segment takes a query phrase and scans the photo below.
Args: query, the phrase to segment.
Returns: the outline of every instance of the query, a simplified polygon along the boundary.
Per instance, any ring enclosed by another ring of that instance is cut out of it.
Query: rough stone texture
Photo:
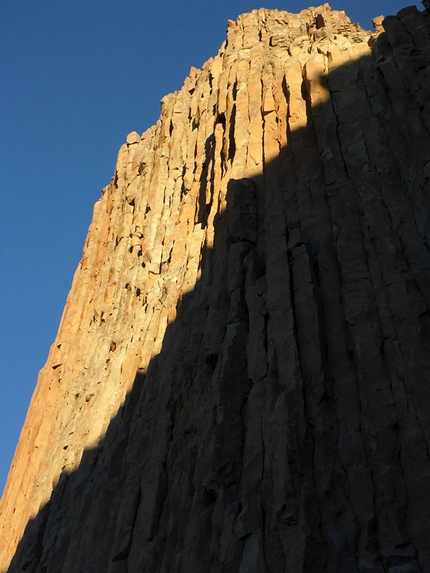
[[[376,34],[366,32],[326,5],[296,14],[260,9],[229,23],[227,43],[201,70],[192,69],[181,90],[163,98],[160,121],[141,136],[132,132],[120,150],[115,175],[97,203],[81,263],[75,276],[58,334],[36,388],[1,503],[0,571],[54,573],[209,572],[213,573],[430,572],[430,383],[429,378],[430,332],[429,184],[430,168],[430,15],[413,7],[375,23]]]

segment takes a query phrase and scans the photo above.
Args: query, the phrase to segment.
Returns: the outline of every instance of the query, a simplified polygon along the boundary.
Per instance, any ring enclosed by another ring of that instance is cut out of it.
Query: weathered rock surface
[[[394,17],[375,20],[375,35],[364,31],[326,4],[297,14],[261,9],[229,22],[227,43],[201,70],[192,69],[181,90],[164,98],[159,122],[142,135],[131,133],[119,153],[115,175],[96,205],[86,245],[49,358],[40,375],[1,503],[0,570],[55,573],[196,572],[272,573],[369,572],[409,573],[430,571],[430,259],[429,255],[430,95],[430,15],[408,7]]]

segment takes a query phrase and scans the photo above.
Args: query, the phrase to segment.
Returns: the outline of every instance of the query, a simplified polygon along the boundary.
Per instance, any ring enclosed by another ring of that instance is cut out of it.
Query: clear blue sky
[[[261,6],[261,0],[143,0],[72,0],[1,0],[0,7],[0,258],[1,269],[0,294],[0,495],[4,485],[38,372],[43,365],[55,336],[72,277],[79,260],[95,202],[113,174],[118,149],[129,131],[143,132],[157,120],[162,96],[180,88],[191,66],[199,67],[211,56],[216,54],[225,36],[227,20]],[[332,0],[331,7],[345,10],[351,19],[370,29],[373,16],[393,14],[411,3],[394,0]],[[279,0],[265,3],[264,7],[298,12],[312,4],[302,0]]]

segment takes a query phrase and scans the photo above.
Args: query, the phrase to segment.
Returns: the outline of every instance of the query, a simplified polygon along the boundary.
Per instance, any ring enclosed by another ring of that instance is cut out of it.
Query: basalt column
[[[192,68],[181,90],[164,97],[159,121],[142,135],[131,133],[120,150],[114,176],[96,204],[85,247],[48,360],[40,374],[0,506],[0,572],[55,573],[228,573],[407,573],[430,572],[430,259],[429,255],[430,139],[430,14],[411,7],[385,19],[375,18],[375,32],[366,32],[326,4],[297,14],[261,8],[228,23],[228,38],[217,55],[199,70]]]

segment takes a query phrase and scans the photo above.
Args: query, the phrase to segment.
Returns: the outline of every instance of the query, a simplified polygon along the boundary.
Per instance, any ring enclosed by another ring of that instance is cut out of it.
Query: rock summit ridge
[[[297,14],[261,8],[228,23],[226,43],[200,70],[192,68],[181,89],[163,98],[160,120],[142,135],[132,131],[119,151],[115,172],[97,204],[57,335],[37,383],[0,506],[0,572],[52,573],[86,571],[105,573],[194,571],[256,573],[332,571],[410,573],[429,571],[430,475],[430,328],[429,185],[430,131],[430,15],[411,6],[375,24],[375,33],[365,31],[326,4]]]

